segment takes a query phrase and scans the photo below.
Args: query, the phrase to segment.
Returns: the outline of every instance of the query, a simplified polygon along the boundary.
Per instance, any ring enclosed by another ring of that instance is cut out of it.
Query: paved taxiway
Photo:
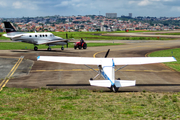
[[[88,57],[103,57],[108,49],[112,49],[111,50],[108,57],[144,57],[147,53],[158,50],[174,48],[180,47],[180,40],[173,40],[171,41],[146,41],[136,42],[130,41],[126,42],[126,45],[98,47],[88,47],[87,50],[74,50],[73,48],[69,48],[62,51],[59,49],[54,49],[51,51],[41,50],[37,51],[29,50],[2,50],[0,54],[1,58],[13,57],[17,57],[24,56],[23,62],[29,60],[34,62],[32,67],[27,66],[32,69],[30,71],[26,76],[20,76],[10,79],[6,86],[8,87],[29,88],[39,88],[43,87],[60,88],[79,88],[97,90],[102,90],[109,91],[109,89],[89,86],[87,86],[89,83],[89,78],[93,77],[97,74],[83,65],[76,65],[55,63],[47,62],[37,61],[37,56],[43,55],[50,56],[65,56]],[[120,88],[119,91],[140,91],[144,90],[149,91],[180,91],[180,73],[173,70],[169,68],[162,64],[153,64],[149,65],[128,66],[117,72],[116,73],[116,78],[120,78],[126,80],[136,80],[137,86],[135,87]],[[86,84],[84,86],[57,86],[61,84]],[[24,68],[20,67],[14,72],[21,72]],[[53,84],[55,86],[46,86],[49,84]],[[97,69],[97,66],[91,66],[96,69]],[[115,68],[121,67],[120,65]]]
[[[111,33],[101,34],[104,36],[115,36],[130,37],[150,37],[165,38],[180,38],[180,35],[162,35],[160,34],[169,33],[179,33],[180,31],[162,31],[158,32],[140,32],[138,33],[139,32],[135,33],[128,32],[130,33],[126,32],[128,33]]]

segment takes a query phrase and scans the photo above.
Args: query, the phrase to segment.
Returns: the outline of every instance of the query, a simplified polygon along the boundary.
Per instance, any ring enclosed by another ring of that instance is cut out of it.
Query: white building
[[[117,13],[106,13],[106,17],[111,18],[117,18]]]

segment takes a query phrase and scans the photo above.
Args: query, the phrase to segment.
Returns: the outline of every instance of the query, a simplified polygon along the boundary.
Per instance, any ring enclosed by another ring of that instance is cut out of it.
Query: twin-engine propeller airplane
[[[77,64],[84,65],[97,72],[98,73],[94,78],[90,78],[89,82],[91,83],[89,84],[93,86],[106,87],[110,89],[115,92],[117,92],[119,87],[122,87],[135,86],[136,82],[136,80],[120,80],[120,78],[119,77],[116,81],[115,78],[115,72],[116,72],[121,69],[128,65],[135,65],[148,64],[166,62],[172,62],[177,60],[173,57],[133,57],[115,58],[106,58],[108,56],[109,50],[108,50],[105,56],[105,58],[98,58],[82,57],[67,57],[49,56],[39,56],[38,55],[37,60],[43,61],[54,62],[66,63],[73,64]],[[99,71],[94,70],[94,69],[86,65],[97,65],[99,69]],[[99,75],[101,75],[105,80],[93,80]],[[115,65],[126,65],[116,70],[115,69]]]
[[[60,45],[62,45],[61,50],[64,50],[64,45],[67,45],[68,48],[68,42],[69,40],[61,38],[61,37],[54,36],[53,34],[48,32],[38,33],[34,32],[36,33],[29,33],[17,32],[11,24],[10,22],[4,22],[4,26],[6,30],[6,33],[8,34],[4,34],[2,35],[9,38],[13,41],[19,41],[28,43],[33,44],[34,44],[34,50],[37,51],[38,49],[37,45],[47,44],[45,45],[50,46],[46,49],[49,51],[51,51],[51,46]]]

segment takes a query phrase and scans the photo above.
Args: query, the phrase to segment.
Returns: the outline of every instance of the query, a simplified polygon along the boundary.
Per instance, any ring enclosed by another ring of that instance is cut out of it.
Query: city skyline
[[[0,14],[0,18],[15,18],[19,17],[20,18],[24,16],[25,17],[49,16],[58,15],[64,16],[81,15],[100,15],[98,14],[105,16],[106,13],[117,13],[118,18],[119,17],[123,15],[128,15],[129,13],[133,13],[133,17],[142,16],[163,17],[179,17],[180,7],[179,8],[180,2],[180,1],[176,0],[125,0],[127,1],[119,0],[110,0],[112,1],[106,0],[52,0],[54,1],[48,0],[37,0],[39,1],[33,0],[10,0],[6,1],[4,0],[0,0],[0,10],[2,11]]]

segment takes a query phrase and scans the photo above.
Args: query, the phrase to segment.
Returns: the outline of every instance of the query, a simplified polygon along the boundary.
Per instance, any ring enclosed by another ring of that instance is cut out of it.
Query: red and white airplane
[[[38,49],[37,45],[47,44],[45,45],[50,46],[46,49],[49,51],[51,50],[51,46],[60,45],[62,45],[61,50],[64,50],[64,45],[67,45],[68,48],[68,42],[69,40],[61,38],[62,37],[54,36],[52,33],[48,32],[37,33],[35,32],[36,33],[31,33],[17,32],[11,24],[10,22],[4,22],[4,26],[6,30],[6,34],[4,34],[2,35],[9,38],[13,41],[19,41],[28,43],[33,44],[34,44],[34,50],[37,51]]]

